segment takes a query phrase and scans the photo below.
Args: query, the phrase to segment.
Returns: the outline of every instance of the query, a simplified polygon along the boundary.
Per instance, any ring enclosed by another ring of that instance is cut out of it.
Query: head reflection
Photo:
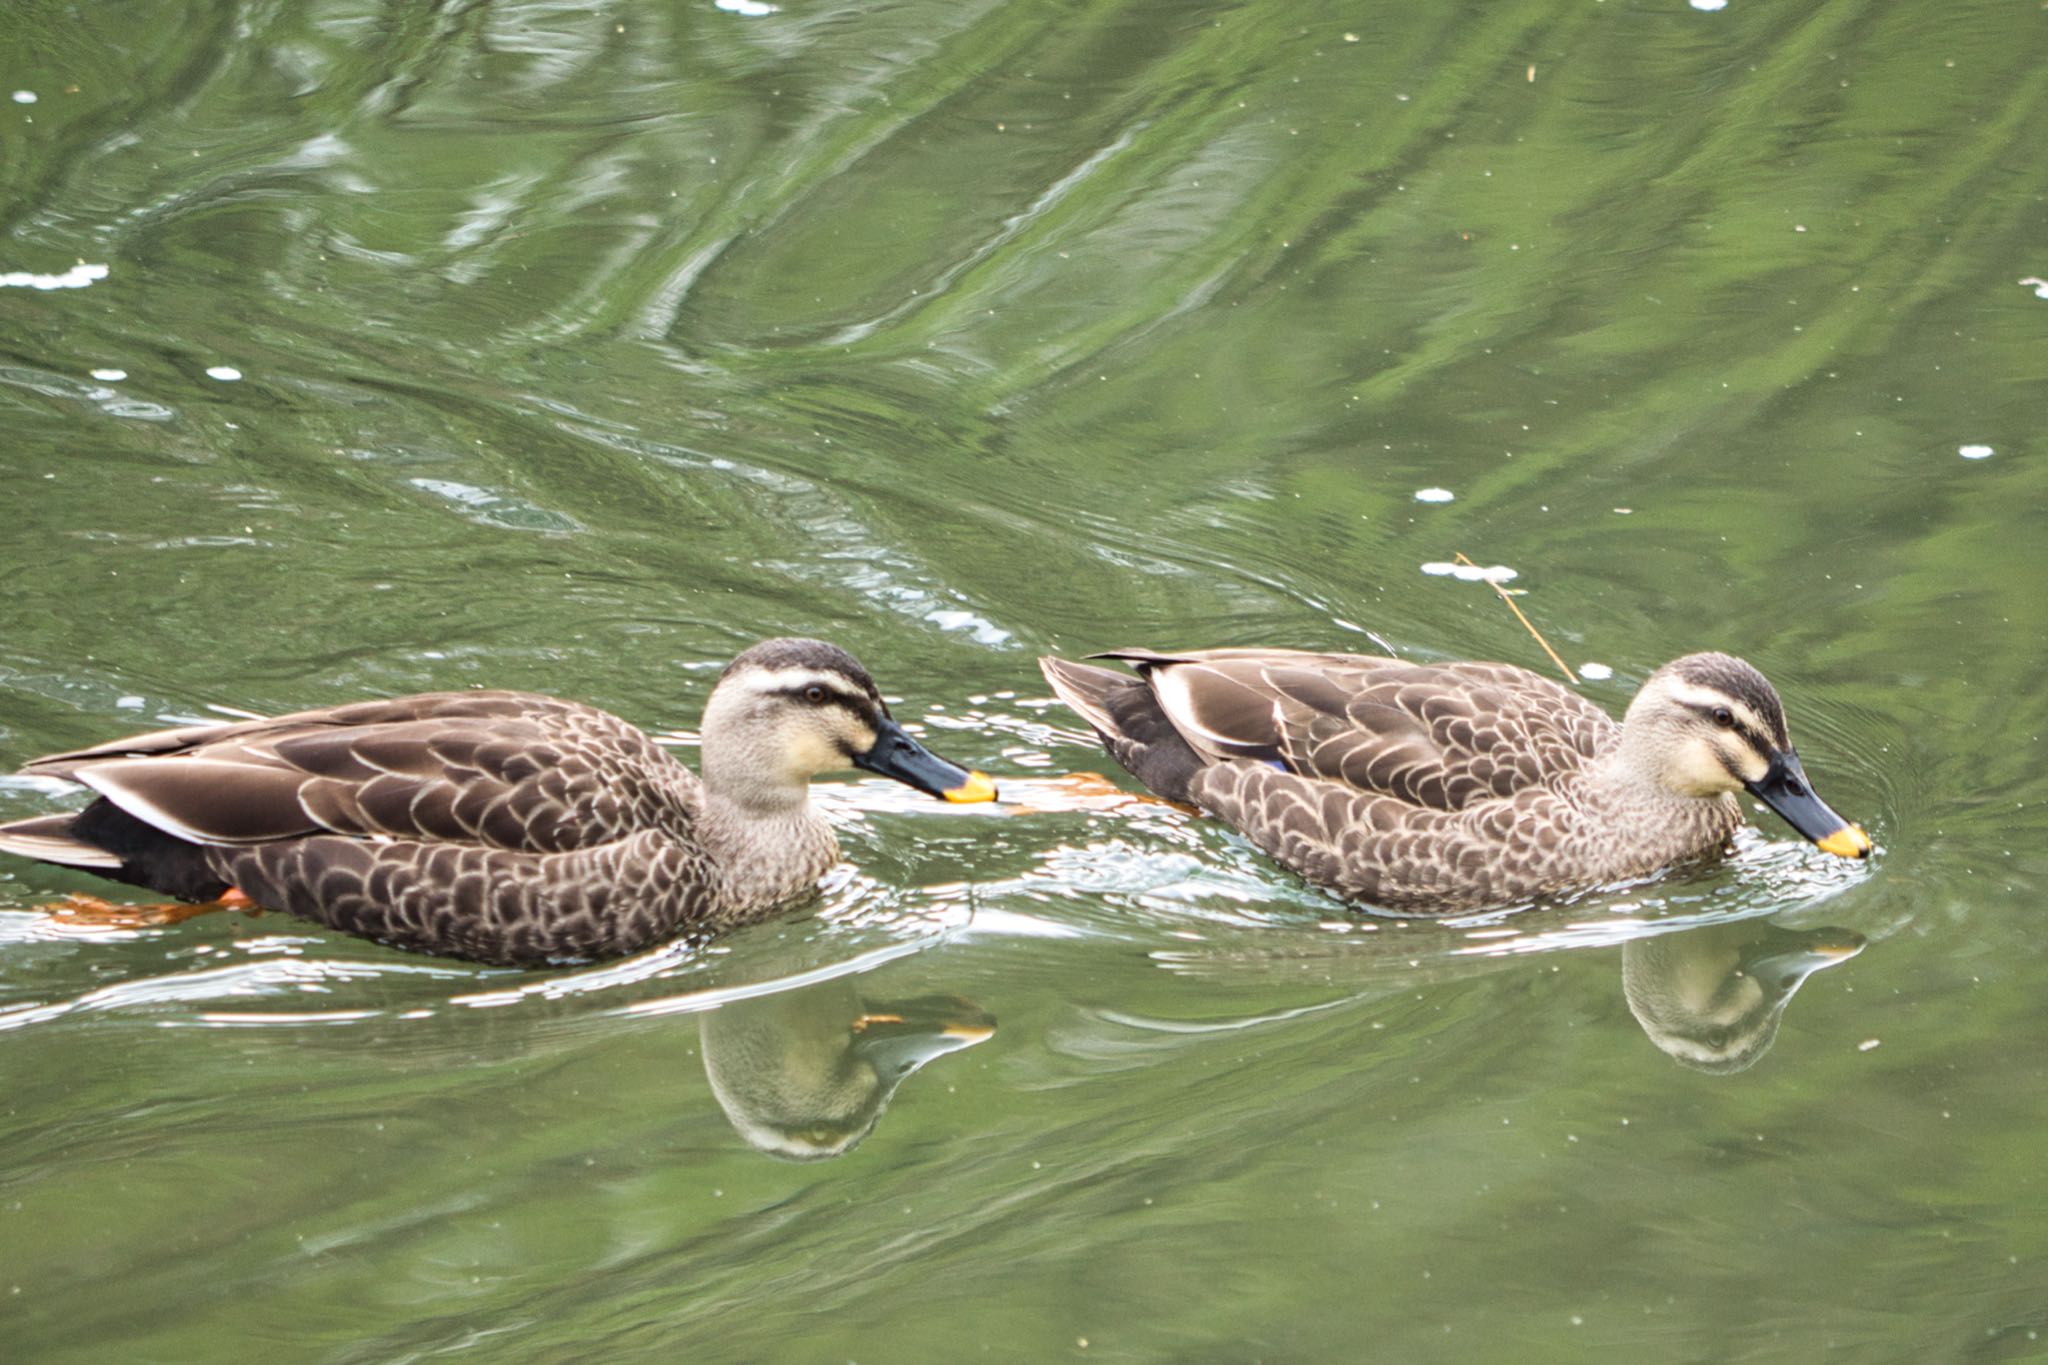
[[[1863,936],[1837,927],[1797,931],[1759,920],[1740,920],[1629,940],[1622,948],[1623,987],[1630,1010],[1646,1034],[1663,1052],[1687,1067],[1715,1074],[1732,1074],[1749,1068],[1772,1047],[1784,1009],[1811,974],[1854,957],[1866,945]]]
[[[730,1001],[699,1015],[703,1060],[713,1094],[740,1136],[756,1150],[792,1160],[811,1160],[843,1155],[872,1131],[897,1085],[929,1061],[988,1039],[995,1031],[995,1019],[970,1001],[946,995],[885,1002],[863,1000],[847,977],[809,987]]]

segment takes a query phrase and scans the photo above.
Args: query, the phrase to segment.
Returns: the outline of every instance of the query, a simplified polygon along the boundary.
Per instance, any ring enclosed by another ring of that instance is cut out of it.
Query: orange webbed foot
[[[237,888],[230,888],[217,900],[203,903],[165,902],[131,905],[114,903],[97,896],[73,893],[56,902],[39,908],[59,924],[82,929],[128,929],[170,926],[200,915],[225,910],[236,910],[252,914],[260,913],[260,908]]]
[[[1006,801],[1016,813],[1091,811],[1096,812],[1127,812],[1139,806],[1163,806],[1191,815],[1200,814],[1196,808],[1149,793],[1125,791],[1103,774],[1090,770],[1080,770],[1045,779],[1008,779],[1004,791]]]

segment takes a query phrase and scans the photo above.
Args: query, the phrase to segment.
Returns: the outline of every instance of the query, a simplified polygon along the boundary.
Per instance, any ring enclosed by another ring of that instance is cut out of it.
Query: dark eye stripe
[[[872,715],[865,698],[854,698],[826,684],[807,684],[780,689],[780,695],[807,706],[837,706],[864,724],[872,724]],[[824,687],[826,699],[813,703],[805,694],[808,688],[815,685]]]
[[[1750,726],[1743,716],[1729,708],[1735,719],[1735,724],[1727,732],[1738,736],[1760,756],[1769,759],[1777,747],[1774,741],[1762,736]],[[1722,728],[1712,714],[1719,704],[1696,704],[1688,702],[1684,704],[1718,729]]]

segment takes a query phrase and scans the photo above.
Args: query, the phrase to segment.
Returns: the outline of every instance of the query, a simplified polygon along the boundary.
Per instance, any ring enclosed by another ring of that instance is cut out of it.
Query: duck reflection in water
[[[864,1001],[845,977],[811,987],[734,1000],[699,1015],[703,1060],[713,1094],[742,1139],[759,1151],[797,1161],[839,1156],[853,1149],[875,1126],[897,1085],[928,1062],[986,1040],[995,1032],[995,1018],[964,998],[940,995],[884,1003]]]
[[[1772,1047],[1784,1010],[1804,982],[1815,972],[1849,960],[1862,950],[1867,940],[1852,931],[1829,927],[1800,931],[1755,919],[1711,924],[1694,930],[1630,939],[1622,948],[1623,987],[1630,1010],[1648,1037],[1665,1053],[1687,1067],[1716,1075],[1746,1071]]]

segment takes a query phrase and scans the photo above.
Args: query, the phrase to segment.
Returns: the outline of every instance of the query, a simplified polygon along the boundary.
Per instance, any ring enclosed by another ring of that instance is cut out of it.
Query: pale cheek
[[[1704,745],[1691,745],[1686,749],[1676,775],[1678,788],[1689,796],[1705,797],[1734,790],[1740,785],[1710,748]]]
[[[807,732],[790,749],[791,768],[802,775],[835,770],[849,766],[849,762],[839,747],[821,734]]]

